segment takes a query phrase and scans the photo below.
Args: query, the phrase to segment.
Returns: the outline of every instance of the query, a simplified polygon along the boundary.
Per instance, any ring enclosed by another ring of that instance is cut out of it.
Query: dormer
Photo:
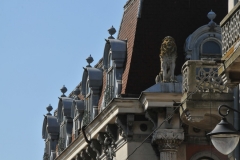
[[[47,108],[48,112],[44,117],[44,119],[42,129],[42,137],[45,141],[44,158],[49,159],[55,159],[56,155],[55,151],[57,143],[58,143],[59,135],[59,125],[57,121],[57,117],[53,116],[52,115],[50,112],[52,110],[52,106],[50,104]]]
[[[86,123],[88,123],[92,120],[98,115],[98,103],[100,95],[100,93],[103,81],[102,82],[103,77],[103,73],[101,69],[91,67],[90,64],[93,60],[92,58],[92,60],[86,68],[84,68],[84,70],[82,78],[82,83],[81,87],[82,95],[86,98],[84,99],[85,107],[85,116],[87,119]],[[86,60],[89,62],[88,60],[89,58]],[[91,55],[90,56],[91,58]]]
[[[207,24],[202,26],[196,30],[190,35],[188,37],[186,40],[185,44],[185,48],[186,60],[212,60],[221,59],[222,51],[221,34],[221,30],[220,26],[216,24],[213,20],[216,16],[216,14],[212,11],[207,15],[210,20],[211,21]]]
[[[121,94],[122,86],[122,76],[125,66],[126,57],[127,53],[127,42],[124,40],[114,39],[112,35],[116,32],[114,28],[113,27],[109,29],[109,34],[111,35],[106,41],[103,57],[103,67],[107,74],[106,86],[105,90],[104,103],[104,107],[114,98]]]
[[[71,143],[72,139],[72,132],[73,122],[73,118],[71,114],[71,111],[73,103],[73,99],[65,96],[64,94],[67,90],[67,89],[64,85],[63,88],[61,90],[63,94],[60,98],[59,96],[59,100],[57,112],[58,113],[57,116],[58,122],[60,126],[60,130],[58,147],[58,151],[61,152]]]

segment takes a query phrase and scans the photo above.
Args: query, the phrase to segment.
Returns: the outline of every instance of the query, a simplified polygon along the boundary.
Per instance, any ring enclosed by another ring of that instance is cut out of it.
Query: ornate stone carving
[[[107,134],[103,135],[105,136],[104,144],[105,148],[104,146],[105,149],[104,152],[106,156],[106,160],[113,160],[113,157],[116,157],[115,150],[114,152],[115,144],[115,140],[114,140],[109,136]]]
[[[93,139],[91,141],[90,147],[94,150],[92,151],[96,152],[96,160],[99,160],[100,155],[101,157],[102,151],[102,147],[100,143],[97,141],[99,140]]]
[[[96,160],[97,153],[96,155],[96,153],[89,145],[86,149],[86,153],[87,153],[90,158],[91,156],[91,160]]]
[[[80,153],[80,158],[81,156],[82,160],[91,160],[91,158],[86,152],[84,148]]]
[[[168,36],[163,39],[163,42],[160,49],[160,57],[161,67],[160,65],[161,70],[159,74],[158,76],[157,74],[156,80],[155,78],[156,83],[161,82],[165,82],[163,83],[170,82],[176,82],[175,78],[174,77],[175,63],[177,56],[177,49],[174,38]]]
[[[118,137],[117,133],[118,135],[117,130],[118,129],[117,125],[113,124],[109,124],[107,125],[105,130],[108,136],[112,139],[112,142],[114,145],[117,139],[117,135]]]
[[[153,138],[152,141],[158,145],[158,148],[160,152],[160,159],[163,160],[177,160],[177,153],[176,155],[177,149],[181,143],[184,139],[184,134],[183,129],[161,129],[159,130],[153,134]]]
[[[184,134],[183,129],[161,129],[159,130],[153,134],[153,138],[152,141],[158,144],[159,148],[159,150],[166,149],[174,149],[178,148],[178,147],[184,139]]]

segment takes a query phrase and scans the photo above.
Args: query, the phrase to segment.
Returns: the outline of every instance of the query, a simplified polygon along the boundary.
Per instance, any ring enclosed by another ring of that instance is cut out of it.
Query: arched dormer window
[[[82,78],[82,94],[85,98],[84,102],[85,104],[85,111],[87,111],[83,113],[88,114],[86,113],[90,114],[87,116],[90,117],[90,121],[97,116],[98,112],[98,103],[100,95],[100,90],[102,86],[102,83],[103,73],[101,69],[89,67],[85,67],[87,68],[84,68],[84,72]],[[86,122],[86,119],[83,119],[84,122]],[[88,121],[88,118],[87,119]]]
[[[201,48],[201,52],[200,57],[201,59],[205,58],[209,59],[214,58],[221,58],[222,55],[221,50],[221,42],[220,44],[217,40],[213,39],[210,39],[212,40],[207,40],[202,43]]]
[[[73,99],[68,97],[61,97],[59,98],[58,111],[58,122],[60,125],[60,132],[58,146],[58,151],[61,152],[71,143],[72,139],[72,130],[73,126],[72,119],[73,119],[71,114],[72,114],[71,110],[73,102]]]
[[[103,66],[105,70],[107,73],[106,85],[104,99],[102,103],[102,108],[106,107],[113,98],[118,96],[121,92],[122,88],[122,75],[124,70],[126,57],[127,53],[127,42],[122,40],[114,39],[108,39],[106,42],[104,50],[103,61]]]
[[[185,48],[186,60],[211,60],[221,58],[222,49],[221,36],[221,27],[211,20],[209,23],[209,24],[204,25],[195,30],[192,34],[187,37],[185,44]]]

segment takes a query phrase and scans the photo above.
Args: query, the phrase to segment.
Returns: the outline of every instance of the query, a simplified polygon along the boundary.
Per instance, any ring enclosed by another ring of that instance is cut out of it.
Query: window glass
[[[221,54],[221,48],[219,44],[213,41],[208,41],[204,43],[202,47],[202,54]]]

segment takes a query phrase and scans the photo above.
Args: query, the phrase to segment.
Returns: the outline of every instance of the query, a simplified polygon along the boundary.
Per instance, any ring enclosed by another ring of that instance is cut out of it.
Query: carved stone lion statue
[[[163,42],[160,49],[160,57],[161,67],[160,65],[161,70],[159,74],[158,76],[157,74],[156,80],[155,78],[156,83],[161,82],[176,82],[175,78],[174,77],[175,63],[177,56],[177,47],[174,38],[170,37],[172,36],[168,36],[163,39]]]

